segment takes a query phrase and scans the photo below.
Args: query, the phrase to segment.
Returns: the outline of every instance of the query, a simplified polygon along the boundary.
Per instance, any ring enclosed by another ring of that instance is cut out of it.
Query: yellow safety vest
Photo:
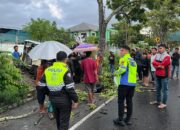
[[[119,69],[114,73],[116,73],[118,78],[119,78],[119,83],[117,84],[121,85],[134,86],[136,86],[136,82],[137,78],[136,80],[137,72],[137,65],[135,61],[133,61],[135,60],[131,58],[130,54],[125,54],[121,59],[120,57],[119,64]]]
[[[47,86],[50,91],[61,91],[64,86],[65,86],[64,81],[64,75],[67,73],[68,69],[67,65],[65,63],[61,62],[56,62],[52,65],[54,66],[49,67],[45,70],[45,74],[46,82]]]

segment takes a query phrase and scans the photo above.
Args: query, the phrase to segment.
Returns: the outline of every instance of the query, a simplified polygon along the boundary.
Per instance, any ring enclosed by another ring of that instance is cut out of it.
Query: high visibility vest
[[[64,75],[67,73],[68,69],[67,65],[64,63],[60,62],[56,62],[52,65],[54,66],[49,67],[45,70],[45,74],[46,82],[47,86],[50,91],[61,91],[64,86],[65,86],[64,79]]]
[[[119,68],[117,72],[115,73],[119,74],[119,84],[121,85],[132,86],[136,86],[137,74],[137,65],[133,58],[131,58],[130,54],[125,54],[121,59],[120,57],[119,64]]]

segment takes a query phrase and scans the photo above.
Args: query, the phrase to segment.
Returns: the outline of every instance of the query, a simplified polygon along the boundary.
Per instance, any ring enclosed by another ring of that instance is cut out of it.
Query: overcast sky
[[[58,25],[58,26],[66,28],[68,28],[72,26],[80,23],[85,22],[92,24],[98,25],[98,9],[97,0],[0,0],[0,25],[16,27],[21,27],[30,21],[31,18],[42,18],[47,19],[51,21],[56,21]]]

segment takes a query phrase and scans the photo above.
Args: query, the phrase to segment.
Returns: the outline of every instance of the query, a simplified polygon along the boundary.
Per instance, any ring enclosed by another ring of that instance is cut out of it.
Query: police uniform
[[[78,102],[78,97],[74,89],[74,83],[72,79],[71,74],[66,64],[62,62],[55,62],[54,64],[45,70],[45,74],[44,75],[39,83],[40,86],[45,86],[48,88],[49,92],[49,98],[52,103],[56,119],[57,125],[58,130],[68,130],[69,124],[70,116],[72,105],[72,101],[76,103]]]
[[[136,85],[137,66],[136,62],[131,58],[130,54],[125,54],[121,59],[120,57],[119,65],[119,69],[115,73],[119,75],[119,79],[118,96],[118,112],[119,120],[122,121],[123,121],[124,111],[124,101],[126,98],[127,110],[127,115],[126,120],[130,120],[132,113],[133,106],[132,102],[132,98],[134,94],[134,89]]]

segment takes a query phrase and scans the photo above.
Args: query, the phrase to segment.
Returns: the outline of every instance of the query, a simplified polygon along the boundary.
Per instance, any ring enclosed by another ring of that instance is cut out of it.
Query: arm
[[[71,67],[73,74],[75,73],[74,64],[71,59],[71,63],[70,61],[71,65]]]
[[[37,85],[41,87],[46,87],[47,86],[46,83],[46,79],[44,73],[42,77],[40,80],[40,81],[37,82]]]
[[[39,67],[37,69],[36,79],[35,83],[36,83],[37,86],[38,84],[38,83],[41,79],[43,74],[43,70]]]
[[[166,56],[162,62],[158,64],[160,65],[159,66],[163,68],[169,65],[170,65],[171,59],[170,61],[170,56]]]
[[[147,59],[146,66],[148,70],[150,66],[150,59]]]
[[[68,93],[71,99],[71,101],[72,99],[74,103],[77,103],[78,101],[78,97],[76,91],[75,93],[73,78],[72,80],[71,73],[69,72],[67,72],[64,77],[65,88],[67,93]]]
[[[121,75],[125,73],[127,69],[127,62],[129,61],[122,59],[120,59],[119,66],[119,68],[116,73],[118,73],[118,75]]]
[[[156,68],[157,69],[160,63],[161,62],[157,62],[156,59],[156,57],[152,63],[155,69]]]
[[[42,92],[47,95],[49,95],[49,90],[47,86],[45,75],[43,75],[41,79],[37,84],[38,86],[41,91]]]
[[[96,62],[94,62],[94,68],[95,72],[94,70],[96,79],[98,82],[98,70],[97,72],[98,68],[96,67],[98,67]]]
[[[156,59],[153,61],[153,66],[156,68],[161,68],[161,69],[169,65],[171,61],[170,58],[170,56],[166,56],[162,62],[157,62]]]

